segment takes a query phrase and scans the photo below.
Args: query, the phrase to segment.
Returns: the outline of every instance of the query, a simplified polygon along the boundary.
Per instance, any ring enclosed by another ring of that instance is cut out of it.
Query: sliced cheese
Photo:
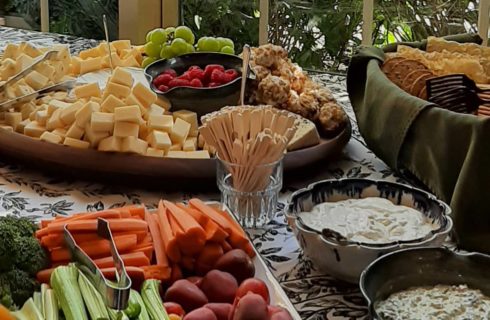
[[[100,112],[94,112],[91,116],[91,123],[90,121],[91,130],[98,132],[113,132],[114,130],[114,114],[110,113]]]
[[[126,104],[121,100],[115,96],[111,94],[107,96],[101,105],[101,111],[113,113],[115,109],[115,108],[125,106]]]
[[[60,116],[61,121],[66,125],[71,125],[75,120],[76,112],[83,106],[83,102],[79,101],[77,102],[72,104],[67,107],[62,109]]]
[[[10,126],[16,131],[17,129],[17,127],[22,120],[22,113],[20,112],[10,112],[5,114],[5,120],[6,124]]]
[[[183,144],[183,143],[186,139],[189,133],[191,125],[187,122],[179,118],[177,118],[172,128],[172,130],[170,136],[173,142]]]
[[[79,99],[84,98],[97,97],[101,97],[101,92],[100,88],[97,83],[89,83],[84,85],[76,87],[74,90],[75,96]]]
[[[109,95],[110,94],[120,99],[125,99],[131,93],[131,89],[129,87],[125,86],[112,82],[108,82],[105,89],[105,94]]]
[[[45,87],[50,79],[37,71],[33,70],[25,77],[25,80],[28,85],[37,91]]]
[[[68,137],[66,137],[63,144],[67,146],[83,149],[87,149],[90,147],[90,143],[86,141],[83,141],[81,140]]]
[[[179,118],[187,122],[191,125],[190,129],[191,133],[193,131],[197,131],[198,127],[197,113],[187,110],[179,110],[172,113],[172,115],[175,120]]]
[[[57,128],[53,130],[52,133],[57,135],[63,138],[65,138],[67,130],[63,128]]]
[[[154,148],[160,149],[165,151],[167,152],[170,148],[172,146],[172,142],[168,134],[168,133],[155,130],[154,130],[148,135],[147,139],[148,143]]]
[[[32,121],[25,125],[24,130],[24,134],[31,137],[39,138],[46,130],[46,128],[38,123],[37,121]]]
[[[149,108],[152,104],[156,102],[158,96],[147,87],[140,82],[139,82],[133,87],[132,91],[133,95],[146,107],[144,108]]]
[[[90,120],[93,112],[100,109],[100,107],[97,103],[93,102],[88,102],[85,104],[78,110],[77,111],[75,115],[75,124],[83,129]]]
[[[62,137],[53,133],[46,131],[40,136],[40,140],[56,144],[60,144],[62,140]]]
[[[113,135],[122,138],[131,136],[135,137],[138,137],[139,131],[139,124],[127,122],[115,122]]]
[[[129,137],[124,138],[122,144],[122,151],[125,152],[135,153],[143,155],[146,154],[146,151],[148,147],[148,143],[145,141],[133,136],[129,136]]]
[[[188,137],[184,142],[182,148],[183,151],[196,151],[197,147],[197,138],[195,137]]]
[[[81,139],[84,133],[84,128],[79,127],[76,123],[73,123],[68,130],[66,134],[66,138],[67,137],[75,139]]]
[[[122,138],[118,138],[114,136],[110,136],[106,138],[105,138],[100,141],[98,145],[98,150],[100,151],[113,152],[118,152],[122,150]]]
[[[89,58],[85,60],[80,61],[80,74],[83,74],[94,71],[99,70],[102,68],[102,64],[103,60],[102,57],[96,57],[92,58]]]
[[[316,145],[320,143],[320,138],[318,132],[314,123],[309,120],[305,119],[301,119],[297,129],[296,133],[290,141],[287,147],[287,151],[292,151]]]
[[[127,122],[138,123],[138,125],[141,121],[141,113],[140,108],[136,105],[132,105],[134,106],[130,106],[118,107],[114,109],[114,119],[117,123],[118,121],[122,122]]]
[[[111,47],[115,48],[118,54],[121,54],[123,50],[126,50],[131,49],[131,41],[129,40],[117,40],[111,42]]]
[[[114,70],[112,75],[108,81],[113,82],[124,86],[131,87],[133,86],[133,78],[131,74],[120,67],[116,67]]]
[[[148,118],[148,127],[151,129],[163,131],[171,134],[174,123],[173,122],[173,117],[170,115],[150,115]]]
[[[149,147],[146,152],[147,157],[148,156],[155,157],[164,157],[165,152],[163,151],[165,150],[161,150]]]
[[[82,51],[79,53],[79,57],[84,60],[91,58],[96,58],[101,56],[101,54],[98,47],[94,47],[94,48],[87,49]]]

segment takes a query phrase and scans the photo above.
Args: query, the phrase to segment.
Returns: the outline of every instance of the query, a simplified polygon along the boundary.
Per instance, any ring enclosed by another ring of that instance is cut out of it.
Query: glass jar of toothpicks
[[[261,227],[272,219],[276,210],[279,192],[282,188],[283,176],[282,160],[288,144],[295,133],[297,128],[297,116],[284,110],[280,110],[267,106],[239,106],[223,108],[219,111],[206,115],[202,119],[202,125],[199,130],[207,144],[216,149],[217,159],[217,183],[221,193],[221,200],[235,216],[244,227]]]

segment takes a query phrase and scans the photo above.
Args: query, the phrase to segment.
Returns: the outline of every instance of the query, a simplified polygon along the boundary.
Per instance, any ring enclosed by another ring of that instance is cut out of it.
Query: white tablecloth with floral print
[[[219,194],[190,194],[185,192],[168,194],[159,192],[132,189],[57,178],[48,176],[25,167],[0,160],[0,210],[8,213],[36,218],[48,218],[56,214],[66,215],[82,211],[92,211],[134,203],[143,203],[154,206],[160,198],[179,201],[188,199],[195,196],[208,200],[219,200]],[[367,309],[357,286],[344,283],[317,271],[315,267],[301,251],[296,240],[287,225],[283,214],[279,213],[273,222],[265,229],[252,232],[253,242],[297,309],[303,319],[367,319]],[[352,138],[338,159],[317,166],[315,175],[306,177],[299,182],[286,186],[281,196],[282,204],[286,203],[291,192],[317,180],[347,177],[357,177],[388,180],[392,181],[403,180],[394,173],[366,147],[359,133],[345,87],[345,77],[325,74],[312,76],[317,80],[322,82],[331,89],[350,117],[353,128]],[[69,44],[73,53],[97,44],[97,41],[52,34],[38,33],[5,28],[0,28],[0,49],[10,42],[30,41],[42,47],[58,43]]]

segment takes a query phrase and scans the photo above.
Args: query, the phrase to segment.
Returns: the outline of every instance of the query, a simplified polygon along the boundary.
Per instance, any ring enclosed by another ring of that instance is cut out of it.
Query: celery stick
[[[163,306],[163,302],[161,299],[159,291],[160,281],[158,280],[144,280],[141,290],[141,295],[151,320],[170,320],[168,314]]]
[[[58,267],[54,270],[50,280],[51,286],[55,292],[66,320],[88,320],[88,318],[78,284],[78,270],[73,264],[68,266],[62,266]]]
[[[43,315],[42,312],[42,297],[40,292],[34,292],[32,297],[35,305],[36,305],[37,309],[41,312],[41,315]]]
[[[145,304],[141,296],[137,291],[133,290],[131,290],[130,293],[130,301],[134,301],[132,302],[137,303],[140,305],[141,309],[139,316],[138,315],[137,320],[150,320]]]
[[[25,303],[20,311],[14,312],[13,314],[17,319],[24,320],[44,320],[44,318],[34,302],[33,298],[29,298]]]
[[[53,289],[47,289],[43,297],[44,315],[45,320],[58,320],[59,318],[59,314],[57,300]]]
[[[90,315],[91,319],[109,319],[109,315],[106,307],[104,299],[101,295],[89,280],[80,270],[79,275],[78,281],[81,293],[86,306]]]
[[[42,285],[41,283],[41,307],[40,309],[44,318],[46,318],[46,306],[45,301],[46,297],[46,293],[49,288],[49,286],[48,285],[43,283]]]

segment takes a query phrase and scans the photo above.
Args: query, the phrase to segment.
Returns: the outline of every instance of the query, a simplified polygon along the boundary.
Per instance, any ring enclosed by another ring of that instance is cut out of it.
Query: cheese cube
[[[136,105],[132,105],[134,106],[117,107],[114,111],[114,119],[116,122],[120,121],[125,122],[140,123],[141,117],[141,113],[140,108]]]
[[[110,136],[108,137],[103,139],[99,142],[98,146],[98,150],[100,151],[113,152],[117,152],[121,151],[122,145],[122,138],[118,138],[114,136]]]
[[[111,94],[120,99],[124,99],[125,98],[131,93],[131,89],[129,87],[121,85],[116,83],[110,82],[108,82],[105,89],[105,93],[107,94]]]
[[[48,113],[52,115],[55,111],[55,110],[59,109],[61,110],[69,108],[72,104],[61,101],[57,99],[51,99],[48,104],[48,109],[47,107]],[[60,97],[60,95],[57,96]]]
[[[57,91],[59,92],[55,92],[52,97],[54,98],[52,99],[60,100],[60,101],[64,100],[68,97],[68,93],[63,91]]]
[[[79,99],[84,98],[97,97],[101,97],[101,91],[97,83],[89,83],[75,88],[74,90],[75,96]]]
[[[22,115],[22,118],[23,120],[28,118],[31,113],[36,109],[36,106],[31,102],[27,103],[26,103],[21,106],[20,111]]]
[[[30,113],[29,118],[32,121],[34,121],[36,117],[36,113],[39,111],[46,110],[46,105],[42,105],[37,107]]]
[[[103,56],[108,54],[109,52],[108,46],[107,42],[101,42],[97,47],[97,48],[99,51],[99,55]],[[111,42],[110,44],[111,52],[117,55],[117,51],[113,44]]]
[[[57,128],[53,130],[52,133],[57,135],[61,137],[61,138],[65,138],[67,132],[66,129],[62,128]]]
[[[125,86],[130,87],[132,87],[133,83],[133,78],[131,74],[120,67],[116,67],[109,81],[112,82]]]
[[[62,81],[60,80],[66,81],[65,76],[71,72],[73,68],[76,68],[74,66],[70,66],[70,64],[67,64],[60,61],[52,61],[51,64],[55,70],[52,80],[58,82]],[[79,65],[78,68],[79,70]]]
[[[66,125],[71,125],[75,120],[75,116],[77,111],[83,106],[83,102],[78,102],[74,103],[65,108],[62,109],[60,116],[61,121]]]
[[[99,105],[93,102],[88,102],[79,109],[77,111],[75,115],[75,124],[80,127],[84,128],[86,124],[90,121],[92,114],[94,111],[100,109]]]
[[[145,121],[144,120],[141,124],[140,122],[139,137],[141,139],[147,140],[146,139],[151,131],[148,127]]]
[[[58,51],[58,53],[56,59],[56,60],[64,62],[70,62],[71,58],[71,56],[68,45],[56,45],[52,48]]]
[[[141,65],[143,58],[143,57],[140,51],[136,48],[131,48],[133,49],[126,49],[121,52],[122,59],[126,59],[132,56],[135,58],[139,65]]]
[[[166,110],[163,108],[155,104],[152,104],[148,109],[148,117],[152,115],[164,115]]]
[[[167,152],[166,157],[171,158],[185,158],[186,156],[186,152],[182,151],[175,151],[171,150]]]
[[[102,68],[110,68],[111,66],[111,60],[112,62],[112,67],[114,67],[123,66],[123,62],[114,50],[112,50],[111,59],[110,61],[108,53],[105,54],[102,60]]]
[[[126,105],[138,105],[141,111],[142,116],[146,118],[147,112],[147,108],[132,94],[131,94],[125,99]]]
[[[40,136],[40,140],[48,142],[57,144],[61,143],[62,139],[62,137],[53,133],[46,131]]]
[[[90,97],[90,100],[88,101],[94,102],[100,105],[102,102],[102,98],[98,97]]]
[[[76,125],[78,124],[74,123],[73,123],[66,133],[66,137],[72,138],[75,139],[81,139],[84,133],[84,129]]]
[[[90,121],[91,130],[98,132],[113,132],[114,128],[114,114],[110,113],[98,112],[94,112],[91,116],[91,123]]]
[[[182,148],[184,152],[185,151],[196,151],[197,147],[197,138],[195,137],[190,137],[185,140],[185,141]]]
[[[88,49],[82,51],[79,53],[79,57],[84,60],[86,59],[100,57],[101,55],[99,49],[96,47]]]
[[[125,67],[140,67],[140,64],[134,56],[131,55],[124,59],[122,59],[121,65]]]
[[[173,117],[169,115],[150,115],[148,121],[148,125],[150,129],[160,130],[171,134],[174,123],[173,122]]]
[[[17,97],[21,97],[32,94],[35,90],[29,86],[27,85],[19,85],[15,86],[14,84],[15,92],[15,94],[13,94]]]
[[[169,149],[169,151],[182,151],[182,144],[178,143],[174,143]]]
[[[81,140],[68,137],[66,137],[63,144],[67,146],[83,149],[88,149],[90,145],[90,143],[86,141],[83,141]]]
[[[110,136],[110,134],[107,130],[106,132],[102,131],[93,131],[90,124],[88,122],[85,127],[85,129],[84,140],[90,142],[90,144],[92,148],[96,148],[101,140],[102,140]]]
[[[144,108],[149,108],[152,104],[156,102],[158,96],[147,87],[140,82],[139,82],[133,87],[132,91],[133,95],[146,107]]]
[[[16,69],[20,71],[25,69],[31,65],[34,61],[34,59],[27,55],[22,53],[22,54],[19,55],[16,60]]]
[[[52,79],[54,76],[55,72],[55,68],[47,63],[46,62],[38,64],[35,68],[35,70],[44,76],[49,79]]]
[[[17,127],[22,120],[22,113],[18,112],[12,112],[10,113],[5,113],[5,118],[6,124],[10,126],[15,130],[17,130]]]
[[[35,90],[39,90],[45,87],[49,80],[49,78],[45,76],[44,76],[35,70],[33,70],[25,77],[26,83],[30,86]]]
[[[19,46],[19,50],[33,58],[35,58],[43,54],[42,53],[40,50],[29,43],[28,42],[24,42]]]
[[[122,138],[131,136],[136,137],[138,137],[139,129],[139,124],[127,122],[116,122],[114,126],[114,136]]]
[[[113,95],[111,94],[112,95],[108,95],[103,102],[101,106],[101,110],[104,112],[108,112],[113,113],[115,109],[115,108],[124,106],[126,105],[124,102]]]
[[[23,120],[17,125],[16,132],[23,134],[24,134],[24,130],[27,125],[31,122],[29,119],[24,119],[26,120]]]
[[[16,59],[18,55],[20,52],[17,45],[9,43],[5,48],[3,54],[3,58],[4,60],[8,58],[12,59]]]
[[[168,133],[155,130],[153,130],[147,138],[148,143],[154,148],[160,149],[166,151],[168,151],[172,145],[172,141],[171,141],[169,136]]]
[[[40,125],[45,126],[48,119],[48,117],[47,110],[43,110],[41,111],[37,111],[36,114],[35,119]]]
[[[199,151],[194,151],[186,152],[185,156],[186,158],[195,159],[209,159],[210,157],[209,152],[206,150],[197,150]]]
[[[174,112],[173,111],[172,115],[175,119],[179,118],[187,122],[191,125],[190,130],[191,131],[197,131],[198,127],[197,113],[187,110],[179,110]]]
[[[24,130],[24,134],[28,136],[33,137],[39,138],[46,130],[46,128],[38,123],[37,121],[32,121],[25,125]]]
[[[14,131],[12,127],[7,125],[0,125],[0,130],[4,130],[10,132],[14,132]]]
[[[129,136],[129,137],[124,138],[122,144],[122,149],[120,149],[124,152],[128,152],[135,153],[143,155],[146,154],[146,151],[148,147],[148,143],[145,141],[133,136]]]
[[[99,70],[102,68],[102,57],[96,57],[94,58],[89,58],[85,60],[81,60],[80,63],[80,74],[83,74],[94,71]]]
[[[83,61],[80,57],[76,56],[71,58],[71,73],[76,75],[80,74],[81,65],[81,61]]]
[[[36,103],[34,104],[40,105],[45,104],[49,104],[49,103],[53,98],[53,97],[52,93],[48,93],[48,94],[42,97],[37,99],[38,100],[34,101]]]
[[[164,157],[165,152],[162,150],[157,149],[149,147],[146,152],[146,156],[157,157]]]
[[[1,61],[0,76],[1,79],[5,79],[6,80],[19,72],[18,66],[14,60],[9,58],[8,58]]]
[[[157,96],[157,101],[156,99],[155,104],[161,107],[167,111],[169,111],[171,107],[171,104],[169,100],[163,97],[159,96]]]
[[[187,122],[179,118],[177,118],[172,128],[172,130],[170,136],[172,140],[172,142],[177,143],[183,144],[187,137],[188,136],[191,125]]]
[[[111,48],[114,47],[118,53],[119,54],[124,50],[131,49],[131,41],[129,40],[118,40],[116,41],[112,41],[111,44]]]

